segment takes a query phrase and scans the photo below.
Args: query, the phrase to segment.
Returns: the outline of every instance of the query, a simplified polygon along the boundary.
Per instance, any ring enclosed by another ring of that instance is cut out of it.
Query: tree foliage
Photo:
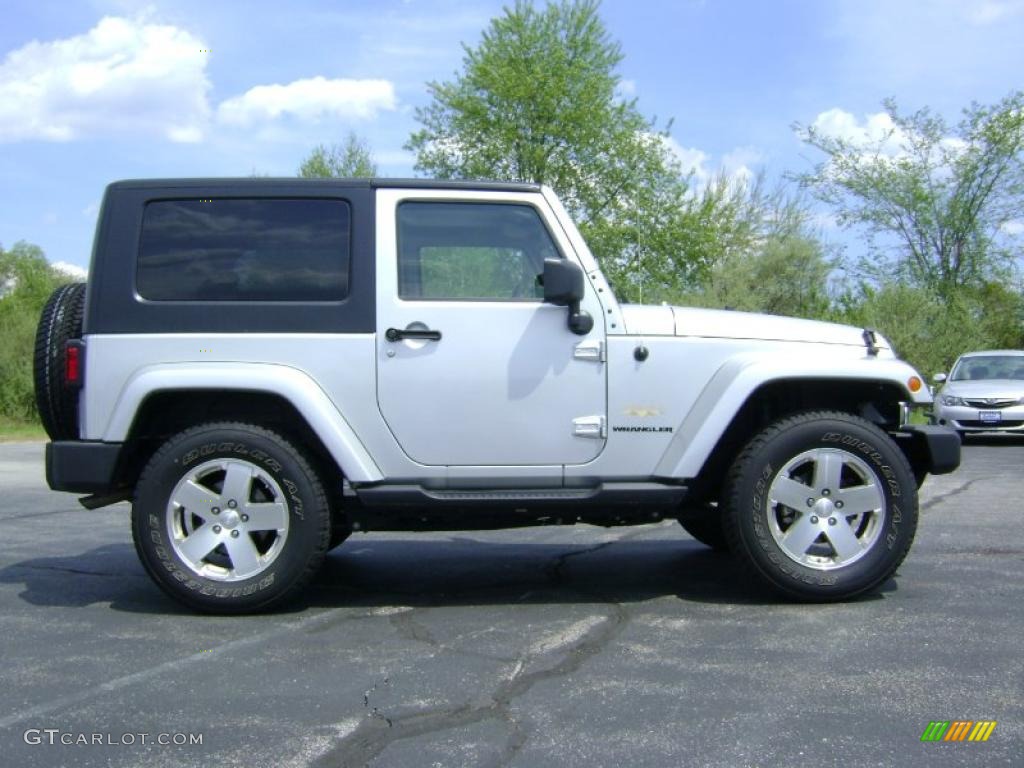
[[[824,318],[831,313],[830,278],[837,264],[818,234],[810,226],[812,219],[806,200],[801,194],[782,185],[772,188],[766,186],[763,175],[742,181],[730,180],[721,174],[700,193],[690,209],[689,248],[704,258],[696,289],[673,295],[651,297],[683,304],[794,316]]]
[[[0,338],[4,339],[0,347],[0,416],[20,421],[36,419],[32,373],[35,332],[42,308],[50,294],[58,285],[71,281],[70,277],[53,269],[37,246],[18,242],[7,252],[0,246]]]
[[[698,292],[684,296],[683,303],[694,305],[808,318],[826,318],[830,315],[831,301],[828,289],[829,276],[833,266],[818,239],[798,233],[787,236],[769,239],[762,246],[743,253],[731,253],[714,265],[707,281]]]
[[[949,296],[961,287],[981,284],[1005,274],[1013,257],[1021,255],[1007,225],[1024,215],[1024,93],[1016,91],[992,106],[970,105],[955,127],[925,108],[907,116],[901,113],[893,100],[883,102],[892,128],[875,136],[858,139],[838,137],[811,127],[797,129],[804,141],[826,154],[826,160],[798,178],[836,211],[840,225],[864,225],[876,243],[874,274],[906,280]],[[877,238],[882,234],[899,244],[895,258],[885,256]]]
[[[634,286],[623,277],[640,269],[644,277],[671,287],[691,279],[701,258],[684,246],[694,207],[686,177],[668,146],[667,133],[639,113],[635,99],[621,98],[616,70],[623,57],[619,45],[609,37],[593,0],[562,1],[539,9],[524,0],[519,0],[489,25],[475,49],[464,45],[463,69],[450,81],[427,84],[433,102],[415,113],[423,128],[413,133],[406,147],[417,154],[416,170],[442,178],[483,178],[541,183],[551,186],[559,195],[614,283],[630,299]]]
[[[343,144],[319,145],[312,150],[299,166],[298,175],[303,178],[372,178],[379,174],[369,144],[354,133],[349,133]]]
[[[959,355],[972,350],[1002,348],[1022,348],[1024,344],[1024,303],[1019,293],[998,283],[988,283],[974,288],[962,289],[952,296],[940,295],[934,288],[891,282],[880,286],[862,285],[857,295],[847,297],[840,319],[851,324],[877,329],[891,341],[898,354],[925,374],[947,371]]]

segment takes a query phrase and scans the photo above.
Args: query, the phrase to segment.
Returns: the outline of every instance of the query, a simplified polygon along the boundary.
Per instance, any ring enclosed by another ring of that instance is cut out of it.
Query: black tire
[[[331,533],[330,511],[323,483],[305,455],[280,435],[259,426],[240,423],[212,423],[192,428],[170,439],[150,458],[137,483],[132,513],[133,536],[137,552],[147,572],[167,594],[194,609],[210,613],[235,614],[267,610],[293,598],[312,577],[323,561]],[[264,521],[268,513],[284,527],[279,532],[250,523],[247,511]],[[185,543],[201,532],[204,537],[195,560],[186,559]],[[235,477],[247,478],[233,490],[225,487],[229,470],[238,471]],[[196,504],[191,507],[172,503],[172,497],[182,501],[191,492]],[[240,554],[254,557],[248,570],[236,556],[234,546]],[[196,486],[179,487],[190,478]]]
[[[730,469],[725,488],[725,530],[731,549],[754,576],[780,593],[800,600],[826,602],[852,598],[874,589],[893,576],[912,545],[918,518],[917,483],[905,455],[882,430],[861,418],[841,412],[811,412],[788,417],[766,428],[747,445]],[[839,489],[828,488],[828,477],[839,478]],[[791,506],[777,500],[782,497],[792,500]],[[865,510],[854,515],[855,507]]]
[[[679,519],[680,524],[693,538],[714,550],[723,552],[729,549],[728,540],[724,530],[722,514],[718,509],[711,509],[699,515]]]
[[[73,440],[79,437],[77,413],[78,405],[78,390],[64,385],[64,350],[66,341],[81,338],[85,288],[85,283],[70,283],[55,290],[45,304],[37,328],[34,352],[33,371],[36,405],[44,428],[51,440]]]

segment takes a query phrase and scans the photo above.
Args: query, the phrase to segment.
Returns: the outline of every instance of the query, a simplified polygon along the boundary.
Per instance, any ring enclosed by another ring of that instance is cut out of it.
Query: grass
[[[931,423],[930,418],[930,405],[928,412],[923,408],[915,408],[911,410],[909,423],[913,425],[926,425]]]
[[[48,439],[46,434],[39,422],[30,422],[15,420],[5,416],[0,416],[0,443],[22,441],[44,441]]]

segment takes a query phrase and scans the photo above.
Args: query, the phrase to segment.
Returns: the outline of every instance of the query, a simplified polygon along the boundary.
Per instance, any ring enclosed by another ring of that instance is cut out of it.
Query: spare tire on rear
[[[66,386],[64,381],[65,365],[64,350],[67,341],[81,338],[85,289],[85,283],[71,283],[56,289],[45,304],[37,329],[34,356],[34,383],[36,403],[44,429],[52,440],[73,440],[79,437],[77,412],[78,406],[78,390]]]

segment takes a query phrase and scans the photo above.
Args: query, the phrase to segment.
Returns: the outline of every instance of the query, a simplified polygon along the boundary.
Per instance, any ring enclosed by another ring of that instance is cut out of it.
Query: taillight
[[[65,343],[64,378],[64,382],[66,387],[77,389],[81,388],[83,384],[84,350],[84,343],[80,340],[72,340]]]

